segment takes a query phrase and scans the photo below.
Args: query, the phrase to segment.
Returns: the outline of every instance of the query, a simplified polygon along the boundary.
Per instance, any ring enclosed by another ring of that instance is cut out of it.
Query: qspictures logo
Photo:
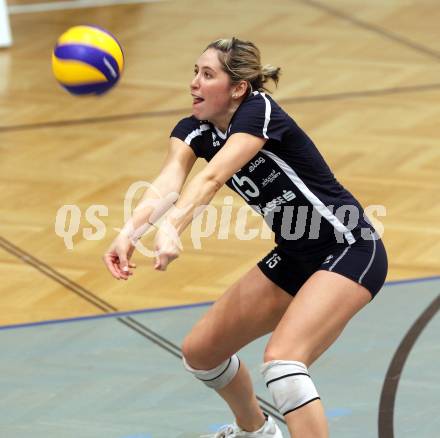
[[[191,243],[194,249],[201,249],[203,240],[215,235],[218,240],[226,240],[233,237],[239,240],[247,241],[256,239],[269,240],[273,239],[272,227],[276,219],[281,237],[286,240],[297,240],[302,238],[313,239],[319,238],[323,221],[333,221],[335,237],[338,242],[342,243],[354,228],[358,226],[360,212],[356,206],[348,205],[336,207],[327,205],[325,211],[319,211],[312,206],[302,205],[298,206],[284,205],[296,198],[294,193],[284,191],[283,195],[264,205],[242,205],[234,210],[234,197],[225,195],[220,205],[203,205],[194,209],[190,230]],[[148,257],[156,257],[156,252],[143,244],[141,238],[155,231],[161,226],[164,215],[169,209],[174,209],[173,216],[185,215],[185,210],[180,210],[175,206],[179,193],[170,193],[163,197],[151,183],[144,181],[137,181],[129,187],[124,198],[124,206],[123,229],[115,228],[111,230],[114,238],[118,233],[124,232],[129,236],[139,252]],[[85,240],[98,241],[107,237],[107,227],[101,218],[109,216],[109,207],[99,204],[92,204],[83,211],[76,204],[65,204],[59,208],[56,214],[54,227],[56,235],[63,239],[67,249],[72,250],[74,246],[74,237],[80,233],[81,222],[86,221],[88,226],[82,228],[81,233]],[[376,233],[372,234],[369,227],[361,230],[361,237],[367,240],[382,237],[385,228],[378,218],[386,216],[386,208],[382,205],[370,205],[365,208],[365,219],[374,218]],[[132,224],[133,213],[144,208],[152,209],[149,222],[135,229]],[[151,189],[157,198],[142,200],[134,207],[140,190]],[[257,216],[265,218],[257,227],[253,218]],[[179,245],[184,248],[175,230],[174,235]]]

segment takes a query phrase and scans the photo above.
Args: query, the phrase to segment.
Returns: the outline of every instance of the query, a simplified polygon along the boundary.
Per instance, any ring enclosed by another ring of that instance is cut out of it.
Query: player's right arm
[[[167,155],[158,176],[154,180],[151,185],[146,191],[135,209],[131,218],[125,225],[103,256],[104,263],[115,279],[127,279],[133,273],[130,269],[136,266],[129,262],[134,250],[133,240],[139,238],[148,227],[159,219],[173,204],[181,190],[197,158],[193,150],[181,140],[171,136]]]

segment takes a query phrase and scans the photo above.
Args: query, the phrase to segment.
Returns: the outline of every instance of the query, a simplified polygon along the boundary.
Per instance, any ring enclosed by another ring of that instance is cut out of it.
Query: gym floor
[[[195,60],[209,41],[232,35],[255,42],[262,52],[262,62],[282,67],[282,78],[273,96],[312,138],[342,183],[366,206],[383,205],[387,215],[371,218],[382,222],[389,261],[388,282],[375,300],[350,323],[338,341],[310,368],[329,417],[332,436],[340,438],[438,438],[440,426],[439,332],[440,282],[440,147],[439,65],[440,55],[440,6],[437,0],[279,0],[165,1],[131,0],[8,0],[13,46],[0,50],[0,349],[0,438],[93,438],[197,438],[232,420],[223,402],[182,370],[179,345],[188,329],[216,298],[273,247],[272,238],[243,242],[231,233],[221,240],[219,227],[197,247],[189,232],[183,236],[184,251],[165,274],[151,269],[151,260],[136,252],[137,274],[127,282],[113,281],[100,259],[124,219],[124,201],[131,183],[152,180],[160,169],[172,127],[190,112],[189,86]],[[119,85],[102,98],[76,98],[60,89],[50,70],[50,54],[59,35],[73,25],[94,23],[114,33],[125,49],[126,67]],[[239,354],[252,372],[262,407],[281,421],[259,374],[265,339],[260,339]],[[54,225],[64,205],[75,205],[79,217],[65,218],[64,230],[74,230],[70,249]],[[106,233],[97,240],[89,239],[95,230],[86,213],[102,205],[108,212],[99,216]],[[232,227],[242,200],[224,188],[212,202],[219,212],[225,205],[226,196],[232,196]],[[261,220],[252,216],[247,227],[261,228]]]
[[[65,438],[164,438],[168,437],[193,438],[214,431],[230,418],[226,405],[211,390],[196,382],[182,367],[179,346],[184,335],[211,303],[139,311],[7,326],[0,328],[0,346],[2,353],[0,368],[2,395],[0,403],[0,428],[2,436],[20,438],[44,438],[61,436]],[[439,291],[440,278],[388,283],[372,303],[351,322],[336,344],[310,370],[324,402],[332,436],[341,438],[389,436],[392,430],[397,437],[437,437],[440,420],[438,414],[440,386],[438,371],[440,318],[434,314],[440,305]],[[284,420],[276,411],[259,373],[259,367],[267,338],[263,337],[246,347],[239,355],[250,368],[261,407],[276,418],[281,428],[286,431]]]

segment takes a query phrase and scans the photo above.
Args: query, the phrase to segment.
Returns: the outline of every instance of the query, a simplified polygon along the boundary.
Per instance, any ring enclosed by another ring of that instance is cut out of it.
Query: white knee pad
[[[266,384],[272,396],[276,406],[281,413],[285,415],[315,400],[320,399],[314,384],[309,375],[307,368],[303,363],[295,361],[289,361],[275,360],[263,364],[261,370]]]
[[[185,367],[187,371],[191,372],[196,378],[200,380],[206,385],[211,388],[216,389],[221,389],[231,382],[237,373],[241,364],[237,355],[233,355],[233,356],[226,360],[214,369],[208,370],[197,370],[192,368],[183,357],[183,362]]]

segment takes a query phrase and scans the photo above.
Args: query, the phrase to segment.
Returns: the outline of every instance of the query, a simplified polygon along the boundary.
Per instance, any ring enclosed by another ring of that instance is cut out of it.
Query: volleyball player
[[[217,432],[214,437],[256,437],[279,438],[283,435],[271,417],[265,416],[259,407],[246,366],[238,360],[237,351],[258,337],[273,332],[264,353],[262,373],[275,404],[285,419],[291,436],[298,438],[319,438],[328,436],[328,427],[321,400],[308,371],[309,366],[334,342],[350,319],[376,295],[385,281],[388,261],[383,244],[357,200],[337,181],[312,141],[266,92],[265,84],[270,80],[278,82],[280,69],[261,65],[259,51],[254,44],[233,38],[219,40],[210,44],[197,60],[190,89],[193,100],[193,114],[179,122],[172,132],[168,155],[161,171],[153,184],[162,196],[175,192],[181,192],[174,209],[170,209],[157,232],[155,242],[157,253],[154,268],[163,271],[180,253],[179,237],[203,205],[207,205],[225,183],[262,215],[275,234],[276,247],[224,293],[187,335],[182,348],[186,370],[215,391],[228,403],[236,421]],[[136,241],[153,220],[154,208],[147,205],[138,209],[104,256],[106,265],[115,278],[127,280],[133,272],[129,261]],[[182,189],[184,182],[198,157],[208,160],[208,164]],[[149,189],[143,200],[156,200],[159,195]]]

